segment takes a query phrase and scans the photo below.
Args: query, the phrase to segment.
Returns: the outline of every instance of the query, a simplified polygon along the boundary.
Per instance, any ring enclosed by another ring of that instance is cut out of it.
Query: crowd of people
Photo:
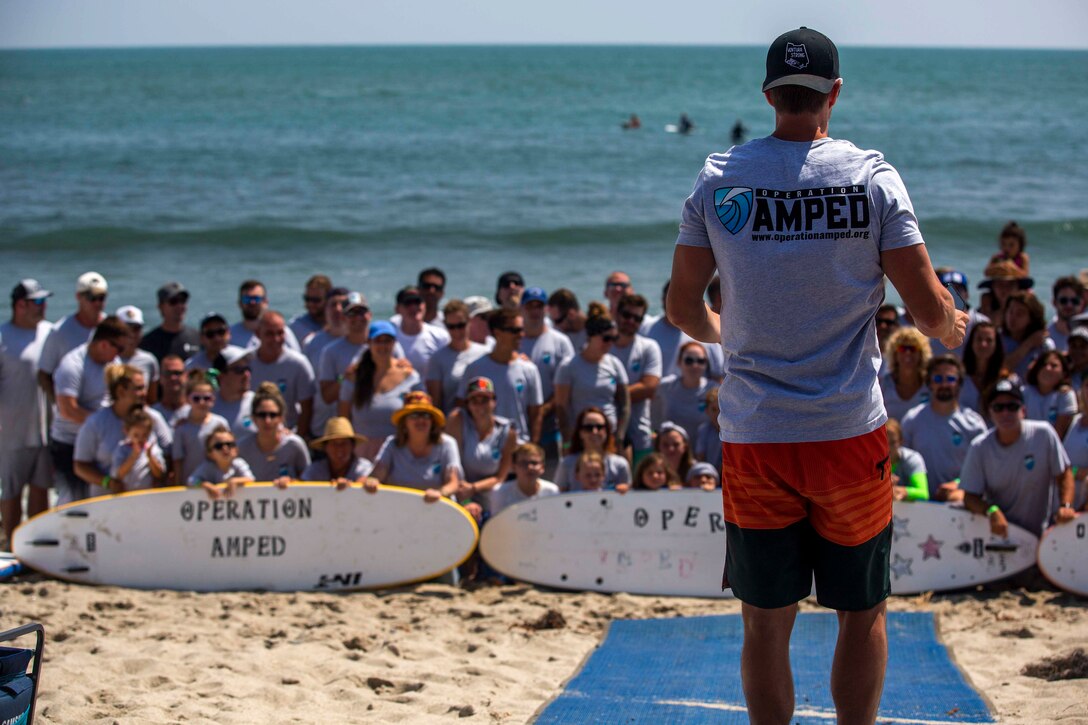
[[[46,319],[48,291],[26,278],[11,291],[12,319],[0,328],[0,471],[3,527],[8,537],[23,517],[24,492],[29,516],[47,509],[52,486],[58,503],[166,485],[202,486],[212,497],[228,496],[247,482],[327,481],[342,489],[355,482],[371,492],[384,483],[423,489],[426,501],[454,498],[480,521],[515,502],[566,491],[704,488],[721,486],[717,385],[727,369],[721,346],[694,341],[662,316],[650,316],[650,304],[621,270],[606,277],[602,301],[582,306],[573,292],[529,286],[517,271],[500,275],[493,295],[445,300],[446,274],[430,267],[396,294],[395,315],[376,321],[363,293],[336,286],[326,275],[314,275],[303,286],[304,311],[290,318],[270,308],[266,286],[254,279],[239,285],[237,322],[213,312],[188,325],[189,291],[179,282],[167,282],[156,293],[161,325],[146,331],[144,311],[127,305],[107,315],[108,283],[102,275],[87,271],[76,282],[77,311],[52,324]],[[1037,533],[1064,508],[1084,508],[1088,452],[1088,319],[1084,273],[1059,278],[1051,288],[1055,317],[1048,322],[1029,273],[1023,230],[1012,222],[1001,233],[1001,252],[987,265],[979,310],[971,310],[966,344],[951,352],[918,331],[900,308],[886,303],[876,311],[874,326],[883,354],[881,374],[896,499],[955,501],[990,517],[995,534],[1012,522]],[[968,305],[970,287],[963,273],[942,267],[937,274]],[[720,310],[721,292],[716,278],[705,291],[708,307]]]

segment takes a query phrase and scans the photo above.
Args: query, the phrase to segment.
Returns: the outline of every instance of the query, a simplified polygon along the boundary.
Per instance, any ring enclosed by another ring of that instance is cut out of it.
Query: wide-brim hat
[[[349,439],[362,443],[367,441],[366,437],[355,432],[350,420],[344,417],[332,417],[326,422],[324,430],[324,435],[313,440],[309,445],[316,450],[323,450],[326,443],[334,440]]]
[[[984,270],[984,280],[979,283],[978,289],[991,289],[995,280],[1013,280],[1017,282],[1020,290],[1032,289],[1035,280],[1027,275],[1025,271],[1009,260],[1001,260],[990,263]]]
[[[432,399],[426,392],[414,391],[406,394],[403,407],[392,414],[391,418],[394,425],[398,425],[403,418],[414,413],[428,413],[440,429],[445,427],[446,421],[444,413],[433,405]]]

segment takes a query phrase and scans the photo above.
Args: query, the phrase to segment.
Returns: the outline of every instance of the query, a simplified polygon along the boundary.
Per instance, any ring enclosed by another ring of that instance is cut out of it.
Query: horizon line
[[[189,50],[212,49],[219,50],[242,49],[349,48],[609,48],[765,48],[764,44],[736,43],[700,43],[595,41],[591,42],[439,42],[408,42],[297,42],[203,43],[135,44],[126,45],[104,44],[69,45],[0,45],[0,52],[86,50]],[[935,44],[929,45],[907,44],[841,44],[837,47],[853,49],[939,50],[989,50],[1045,52],[1088,52],[1088,47],[1050,46],[956,45]]]

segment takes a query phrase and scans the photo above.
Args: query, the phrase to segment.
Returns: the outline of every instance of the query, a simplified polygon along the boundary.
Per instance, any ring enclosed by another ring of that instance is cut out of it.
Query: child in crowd
[[[187,416],[179,419],[175,425],[172,454],[173,480],[177,485],[184,485],[188,478],[204,460],[204,441],[211,432],[221,427],[230,428],[226,419],[211,412],[216,400],[216,393],[212,382],[206,378],[203,370],[193,370],[189,372],[185,388],[189,411]]]
[[[675,490],[682,487],[682,482],[668,464],[664,456],[658,452],[652,452],[643,458],[636,469],[634,480],[634,489],[639,490],[655,491],[660,490]],[[627,491],[628,487],[617,486],[616,490],[622,493]]]
[[[1028,254],[1024,250],[1026,246],[1026,232],[1014,221],[1009,221],[1002,229],[999,235],[999,244],[1000,252],[991,257],[990,263],[1005,261],[1011,262],[1028,274],[1030,262]]]
[[[544,451],[538,444],[526,443],[518,446],[514,451],[513,456],[516,478],[512,480],[508,479],[491,490],[490,501],[490,512],[493,517],[503,509],[513,504],[532,499],[559,494],[559,487],[552,482],[541,479],[544,471]]]
[[[165,461],[163,453],[152,433],[153,423],[152,418],[142,406],[136,406],[128,413],[123,422],[123,430],[125,437],[115,449],[110,470],[110,487],[112,494],[135,490],[148,489],[156,485],[163,479],[165,472]]]
[[[248,463],[237,455],[237,444],[234,436],[226,426],[213,431],[205,440],[205,453],[206,459],[189,477],[188,484],[192,486],[201,486],[212,499],[233,496],[237,487],[255,480]],[[217,484],[225,483],[227,488],[221,489]]]
[[[575,474],[576,490],[585,491],[597,491],[603,489],[605,478],[605,464],[604,457],[599,453],[591,451],[585,451],[578,457],[575,467]]]
[[[667,421],[661,425],[654,443],[656,451],[663,455],[666,462],[680,481],[685,481],[688,472],[693,464],[694,460],[687,432],[684,428],[670,421]]]
[[[686,477],[684,488],[700,488],[706,491],[713,491],[718,487],[719,477],[718,471],[711,464],[704,462],[698,462],[691,466]]]

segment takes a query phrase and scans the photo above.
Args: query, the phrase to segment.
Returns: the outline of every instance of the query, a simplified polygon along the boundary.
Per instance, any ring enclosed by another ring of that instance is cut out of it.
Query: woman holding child
[[[595,407],[587,407],[578,414],[574,428],[575,432],[568,453],[560,461],[555,474],[555,482],[562,491],[581,490],[576,477],[577,460],[585,451],[599,454],[604,462],[605,471],[604,488],[614,488],[622,484],[629,485],[632,479],[630,466],[626,458],[615,453],[615,440],[609,420],[602,409]]]

